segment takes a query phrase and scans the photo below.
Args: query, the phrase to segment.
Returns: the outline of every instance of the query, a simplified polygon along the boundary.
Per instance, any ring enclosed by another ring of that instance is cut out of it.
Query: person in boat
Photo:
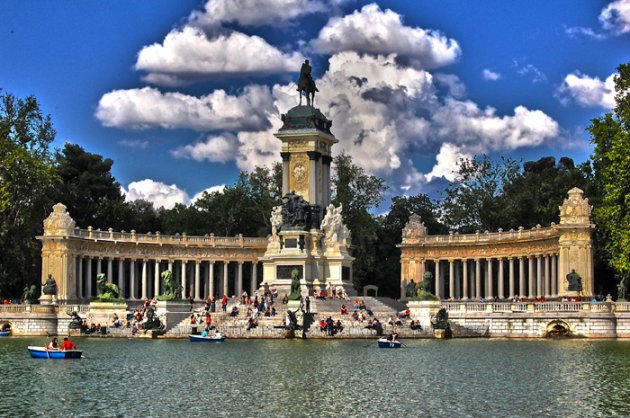
[[[61,348],[61,350],[76,350],[76,345],[71,341],[70,341],[68,337],[64,337]]]
[[[47,348],[50,349],[56,350],[60,348],[59,347],[58,341],[56,337],[53,337],[51,342],[49,343]]]
[[[201,337],[207,337],[208,335],[207,329],[203,329],[205,330],[201,333]]]
[[[390,334],[387,339],[389,339],[387,340],[393,342],[397,340],[397,333],[394,332]]]

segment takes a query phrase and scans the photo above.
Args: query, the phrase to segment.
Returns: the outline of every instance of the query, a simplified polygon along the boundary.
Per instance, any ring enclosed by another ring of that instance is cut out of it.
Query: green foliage
[[[621,65],[617,68],[618,74],[615,78],[616,106],[613,113],[608,113],[598,118],[594,119],[588,129],[591,136],[591,141],[595,146],[592,159],[596,183],[600,189],[602,197],[601,201],[594,209],[595,222],[602,231],[606,239],[604,243],[603,250],[610,264],[615,270],[619,279],[624,280],[630,277],[630,93],[630,63]]]
[[[52,157],[49,147],[56,134],[49,116],[44,116],[35,97],[31,96],[20,100],[7,92],[0,96],[0,254],[0,293],[15,296],[21,294],[25,285],[38,283],[41,272],[41,246],[35,237],[43,232],[42,220],[50,213],[53,202],[49,197],[57,180],[52,164]]]
[[[332,203],[336,206],[342,203],[344,221],[352,233],[352,254],[355,259],[353,267],[353,273],[354,287],[360,290],[366,284],[372,281],[380,261],[380,256],[377,252],[376,245],[378,238],[378,224],[375,218],[371,215],[370,211],[379,205],[387,188],[383,180],[374,176],[367,175],[362,168],[354,164],[350,156],[342,153],[333,160],[335,171],[331,181],[333,188],[333,194]]]

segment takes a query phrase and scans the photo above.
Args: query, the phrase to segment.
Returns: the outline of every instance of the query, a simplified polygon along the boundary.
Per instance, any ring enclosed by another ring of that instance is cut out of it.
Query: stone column
[[[521,298],[525,298],[526,296],[526,292],[525,271],[525,264],[524,266],[525,258],[523,257],[519,257],[519,297]]]
[[[173,261],[174,260],[170,259],[168,261],[168,272],[169,270],[172,274],[173,272]]]
[[[454,266],[454,262],[453,258],[448,260],[449,266],[449,297],[451,300],[455,300],[456,296],[455,291],[455,279]]]
[[[310,162],[309,171],[309,203],[312,205],[318,204],[317,196],[318,194],[318,174],[317,170],[318,164],[317,164],[321,154],[316,151],[308,151],[307,154],[309,158],[309,164]]]
[[[528,285],[529,289],[528,290],[529,292],[528,297],[531,299],[535,298],[535,293],[534,286],[535,288],[534,273],[534,256],[530,255],[528,259]]]
[[[148,295],[147,288],[148,284],[147,275],[147,266],[148,260],[144,259],[143,258],[142,271],[142,288],[141,299],[144,300],[148,299]]]
[[[155,260],[154,267],[154,282],[153,297],[157,297],[160,293],[160,260]]]
[[[330,167],[332,160],[332,156],[322,155],[323,181],[323,185],[322,198],[324,207],[328,206],[331,200],[330,197],[331,190],[330,183]]]
[[[87,274],[86,289],[87,295],[84,296],[88,299],[92,297],[92,259],[91,257],[87,257]]]
[[[229,261],[224,261],[223,266],[223,294],[229,297],[230,297],[229,293],[228,278],[228,273]]]
[[[558,255],[554,254],[551,259],[551,282],[552,288],[551,293],[554,298],[558,296],[558,290],[557,269],[557,256]]]
[[[120,293],[120,297],[125,300],[125,288],[124,267],[124,259],[118,259],[118,284]]]
[[[112,267],[113,262],[112,258],[108,258],[107,267],[107,280],[109,284],[113,283],[113,265]]]
[[[515,258],[511,257],[508,259],[509,267],[509,299],[513,299],[515,295],[515,285],[514,264],[514,259]]]
[[[486,299],[489,300],[494,297],[493,296],[493,282],[492,284],[493,276],[493,265],[492,260],[493,259],[490,258],[486,259],[487,270],[486,279]]]
[[[463,277],[462,282],[463,286],[463,291],[462,300],[466,301],[467,300],[469,299],[469,288],[468,267],[468,260],[466,259],[462,259]]]
[[[209,295],[211,296],[215,296],[214,281],[214,261],[210,261],[209,264]]]
[[[549,255],[545,255],[544,260],[544,267],[545,289],[545,298],[548,299],[551,297],[551,290],[550,269],[550,264]]]
[[[83,279],[84,281],[83,272],[83,258],[80,256],[77,257],[78,264],[77,285],[77,296],[78,300],[83,299]]]
[[[290,152],[281,152],[282,162],[282,194],[283,196],[289,193],[289,189],[290,167]]]
[[[544,292],[542,262],[542,257],[543,256],[539,255],[536,257],[536,261],[537,285],[537,289],[536,293],[538,297],[540,297],[544,296]]]
[[[435,293],[438,298],[438,299],[442,299],[442,296],[440,292],[440,287],[441,283],[440,276],[440,260],[435,260]]]
[[[401,266],[400,289],[400,298],[402,299],[406,297],[406,286],[409,280],[409,259],[405,258],[406,257],[401,257]],[[437,275],[435,278],[436,287],[437,285]],[[436,292],[437,295],[437,289]]]
[[[239,259],[238,263],[237,272],[237,282],[236,289],[237,297],[240,298],[243,291],[243,261]]]
[[[475,259],[475,298],[480,300],[481,296],[481,268],[480,259]]]
[[[256,292],[257,284],[257,262],[252,262],[251,284],[250,287],[250,296],[253,297],[255,290]]]
[[[505,298],[504,284],[505,280],[504,273],[504,258],[499,257],[498,261],[499,265],[498,274],[498,297],[500,300],[504,300]]]
[[[181,286],[181,298],[184,299],[186,298],[186,268],[187,260],[181,260],[180,284]]]
[[[194,298],[197,302],[201,300],[200,287],[200,262],[199,260],[195,260],[195,282],[194,286],[195,286],[194,294]]]
[[[137,286],[135,278],[135,259],[131,259],[130,262],[130,299],[133,300],[137,300]]]
[[[102,259],[103,258],[99,257],[97,259],[97,265],[96,272],[97,276],[102,273]]]

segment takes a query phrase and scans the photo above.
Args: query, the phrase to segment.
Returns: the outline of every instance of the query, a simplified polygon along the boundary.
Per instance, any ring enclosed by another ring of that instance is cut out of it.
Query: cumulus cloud
[[[135,69],[149,72],[143,80],[156,84],[173,86],[210,78],[220,75],[231,75],[268,74],[295,71],[295,66],[305,58],[299,52],[284,53],[258,36],[251,36],[238,32],[209,37],[199,28],[187,26],[181,29],[171,31],[162,42],[143,47],[138,55]]]
[[[202,196],[204,192],[211,193],[215,191],[222,191],[226,185],[213,186],[202,191],[196,194],[191,198],[186,192],[174,184],[170,185],[150,179],[145,179],[139,181],[131,182],[126,189],[122,188],[126,201],[132,201],[140,199],[153,203],[154,207],[163,207],[166,209],[172,209],[177,203],[187,205],[193,203]]]
[[[574,100],[579,106],[586,107],[598,106],[611,109],[615,106],[614,74],[610,75],[604,82],[597,77],[592,77],[582,74],[578,70],[576,72],[569,74],[564,78],[563,82],[556,92],[556,97],[565,105]]]
[[[436,157],[436,163],[431,170],[426,176],[426,180],[429,182],[437,178],[442,177],[450,181],[455,181],[457,177],[458,168],[458,163],[463,159],[472,159],[473,155],[469,153],[463,152],[461,147],[450,143],[443,143]]]
[[[450,74],[444,74],[438,73],[434,75],[434,79],[437,84],[445,86],[448,88],[448,94],[454,97],[459,98],[466,96],[466,88],[463,82],[456,75]]]
[[[264,86],[253,85],[245,87],[241,95],[237,96],[228,95],[224,90],[215,90],[210,94],[199,98],[176,92],[162,93],[157,89],[146,87],[141,89],[115,90],[102,96],[99,102],[95,115],[104,126],[131,129],[142,129],[158,127],[167,128],[183,128],[203,131],[220,130],[243,130],[247,131],[263,129],[269,127],[268,114],[273,110],[270,90]]]
[[[446,65],[455,61],[461,53],[460,47],[456,40],[448,38],[438,31],[411,27],[403,25],[402,16],[389,9],[383,10],[376,4],[372,3],[367,5],[351,14],[341,17],[334,17],[330,19],[325,27],[321,29],[317,38],[311,42],[313,46],[319,52],[335,54],[344,51],[382,55],[397,54],[398,59],[404,59],[417,68],[428,69]]]
[[[206,161],[223,163],[235,159],[237,150],[237,144],[236,139],[233,135],[227,134],[208,137],[205,141],[187,145],[171,151],[171,154],[176,158],[181,158],[192,159],[196,161]]]
[[[501,78],[501,74],[492,70],[488,69],[484,69],[482,72],[482,76],[484,80],[489,81],[495,81],[500,79]]]
[[[243,26],[251,26],[284,24],[301,16],[309,14],[329,11],[330,6],[325,1],[313,0],[259,0],[255,1],[247,0],[208,0],[205,4],[203,11],[194,11],[189,17],[190,24],[201,26],[205,28],[213,28],[224,23],[237,23]],[[335,5],[342,2],[339,0],[333,0],[331,4]]]
[[[601,12],[598,19],[604,28],[618,34],[630,33],[630,0],[615,0],[606,6]]]

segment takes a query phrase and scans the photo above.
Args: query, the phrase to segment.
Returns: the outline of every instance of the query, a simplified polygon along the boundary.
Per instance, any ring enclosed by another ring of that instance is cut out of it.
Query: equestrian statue
[[[300,98],[299,105],[302,106],[302,93],[304,92],[307,102],[306,106],[313,106],[314,102],[315,92],[319,92],[312,77],[312,69],[308,59],[301,65],[300,76],[298,83],[297,90],[300,94]]]

